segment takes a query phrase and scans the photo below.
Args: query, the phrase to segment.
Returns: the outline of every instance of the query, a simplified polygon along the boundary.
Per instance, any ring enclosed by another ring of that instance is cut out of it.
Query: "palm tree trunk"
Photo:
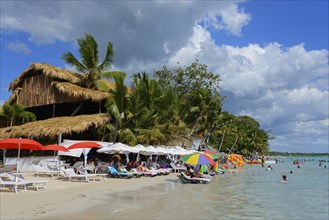
[[[118,124],[118,120],[116,120],[115,127],[114,136],[114,140],[113,141],[115,145],[116,142],[117,134]]]
[[[192,133],[193,134],[195,130],[197,125],[202,117],[201,116],[203,115],[203,111],[202,111],[199,116],[191,131],[189,135],[189,140],[191,135],[192,137]]]
[[[221,143],[218,150],[220,153],[220,150],[222,146],[225,136],[225,132],[227,131],[224,131],[223,137],[221,141]]]
[[[237,136],[233,145],[228,154],[230,154],[238,139],[238,138]]]

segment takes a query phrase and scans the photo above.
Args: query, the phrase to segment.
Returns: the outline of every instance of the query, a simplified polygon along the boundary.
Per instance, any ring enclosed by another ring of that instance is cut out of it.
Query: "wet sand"
[[[153,204],[157,205],[169,192],[173,190],[178,186],[178,179],[174,173],[164,176],[123,179],[107,178],[106,182],[97,181],[88,183],[82,182],[70,182],[49,177],[36,177],[31,173],[24,173],[25,179],[44,179],[49,180],[46,191],[37,191],[34,189],[30,189],[26,192],[15,193],[6,189],[2,188],[0,195],[0,206],[1,212],[0,219],[105,219],[109,218],[116,219],[135,219],[146,218],[148,215],[150,219],[159,213],[151,214],[153,209],[149,209]],[[148,210],[144,214],[139,210]],[[127,208],[131,211],[126,212]]]

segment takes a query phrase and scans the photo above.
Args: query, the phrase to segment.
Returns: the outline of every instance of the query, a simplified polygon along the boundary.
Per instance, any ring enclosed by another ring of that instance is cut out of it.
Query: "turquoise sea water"
[[[140,192],[143,196],[140,195],[136,197],[136,192],[132,192],[130,196],[126,194],[126,198],[134,198],[136,203],[144,204],[143,207],[133,207],[126,212],[135,212],[136,214],[129,213],[126,217],[134,216],[137,218],[164,219],[274,219],[321,219],[325,220],[329,219],[329,166],[328,162],[329,158],[320,158],[327,161],[319,168],[319,158],[298,158],[307,161],[303,164],[299,164],[300,168],[292,164],[294,158],[281,158],[285,163],[272,164],[273,170],[267,171],[260,165],[247,165],[243,168],[239,168],[239,173],[227,174],[215,176],[210,184],[182,184],[178,182],[169,182],[164,184],[163,188],[159,187]],[[284,184],[280,182],[280,177],[284,174],[288,176],[288,183]],[[125,218],[124,213],[119,213],[113,218]],[[328,168],[323,168],[325,164]],[[293,171],[292,175],[289,171]]]
[[[298,158],[307,161],[303,164],[299,164],[300,168],[292,164],[294,158],[281,158],[285,163],[271,164],[274,170],[268,171],[260,165],[247,165],[243,168],[238,168],[239,172],[237,173],[219,175],[214,177],[212,182],[208,184],[181,184],[178,180],[167,179],[163,184],[142,188],[141,190],[110,194],[104,193],[103,197],[98,199],[104,200],[104,205],[94,207],[86,212],[90,214],[92,211],[94,219],[98,218],[115,219],[226,219],[266,219],[303,220],[318,219],[325,220],[329,219],[329,167],[328,158]],[[280,182],[281,175],[288,175],[288,183],[284,184]],[[326,161],[321,168],[319,165],[318,159],[323,159]],[[293,171],[292,175],[289,171]]]

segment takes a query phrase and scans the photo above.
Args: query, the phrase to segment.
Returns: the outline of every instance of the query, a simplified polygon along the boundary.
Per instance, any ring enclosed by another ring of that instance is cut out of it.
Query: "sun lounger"
[[[111,177],[120,178],[124,178],[129,179],[133,177],[133,174],[131,173],[125,172],[121,172],[117,171],[114,167],[108,167],[109,173],[109,174]]]
[[[9,172],[16,171],[17,169],[17,164],[9,164],[5,165],[2,165],[0,168],[0,172]]]
[[[47,190],[46,185],[48,181],[49,180],[41,180],[29,179],[25,179],[21,173],[7,173],[8,177],[13,181],[24,183],[26,183],[26,186],[35,186],[37,191],[43,190]]]
[[[181,172],[181,173],[177,175],[181,183],[201,183],[205,184],[210,182],[210,179],[206,178],[199,178],[193,177],[192,179],[189,175],[188,177],[184,172]]]
[[[24,182],[8,181],[4,181],[0,175],[0,187],[4,187],[11,188],[16,192],[14,193],[18,193],[19,192],[19,186],[20,187],[23,189],[21,190],[20,191],[24,192],[28,191],[26,189],[26,187],[28,183]]]
[[[140,172],[131,170],[132,171],[127,171],[127,170],[124,166],[120,166],[119,168],[121,172],[129,173],[133,174],[133,177],[138,178],[142,177],[144,175]]]
[[[186,167],[177,167],[172,161],[170,164],[173,170],[173,172],[176,172],[174,173],[179,172],[183,172],[187,170]]]
[[[138,172],[142,173],[143,176],[152,177],[153,177],[157,176],[157,172],[155,171],[137,171],[137,169],[135,168],[131,169],[134,171],[132,172]]]
[[[48,175],[52,177],[55,175],[59,176],[61,172],[62,171],[53,170],[49,170],[49,169],[39,165],[32,165],[36,173],[35,174],[36,176],[41,175]]]
[[[96,175],[98,174],[79,174],[75,173],[74,169],[72,168],[68,168],[70,169],[64,169],[63,171],[66,176],[70,181],[74,179],[81,180],[86,180],[84,181],[88,182],[92,179],[94,182],[97,177],[100,177]]]
[[[157,175],[167,175],[171,172],[166,169],[156,169],[153,167],[148,168],[152,171],[153,171],[157,172]]]
[[[101,181],[105,181],[106,183],[107,179],[106,177],[110,176],[107,174],[109,173],[92,173],[89,175],[93,175],[99,177],[100,182]],[[89,174],[88,171],[89,169],[88,168],[86,169],[83,167],[81,167],[77,169],[77,173],[78,172],[77,174],[82,174],[82,175],[87,174],[87,175]]]

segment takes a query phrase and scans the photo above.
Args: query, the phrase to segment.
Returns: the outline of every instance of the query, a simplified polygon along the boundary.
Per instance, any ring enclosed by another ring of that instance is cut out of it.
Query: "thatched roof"
[[[19,87],[21,82],[24,77],[36,71],[42,71],[46,76],[66,81],[75,84],[79,83],[81,80],[81,75],[72,71],[63,69],[61,68],[52,66],[48,64],[36,63],[32,63],[28,69],[27,69],[9,85],[9,90],[15,91],[14,90],[18,87]]]
[[[91,115],[86,115],[74,116],[62,117],[50,118],[50,119],[31,122],[18,126],[9,127],[0,129],[0,138],[23,137],[29,137],[40,138],[44,137],[57,138],[60,133],[62,134],[81,133],[88,129],[92,127],[99,127],[107,123],[109,119],[106,114],[93,114]]]
[[[53,82],[52,85],[53,86],[57,88],[61,93],[64,93],[70,96],[75,98],[80,99],[80,98],[86,100],[90,99],[93,101],[100,101],[106,99],[111,96],[111,94],[106,92],[101,92],[103,91],[89,89],[81,87],[71,83],[65,82]]]
[[[21,92],[22,88],[16,88],[8,99],[4,104],[9,104],[13,102],[17,97],[20,92]]]

